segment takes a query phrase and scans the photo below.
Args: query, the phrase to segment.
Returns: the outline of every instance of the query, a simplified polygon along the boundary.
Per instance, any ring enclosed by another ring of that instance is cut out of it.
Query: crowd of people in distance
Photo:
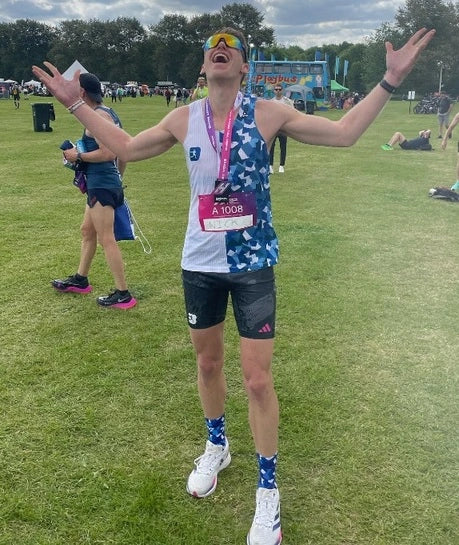
[[[30,85],[23,84],[23,85],[16,82],[9,84],[0,81],[0,97],[13,99],[16,107],[20,100],[21,96],[25,99],[32,95],[39,96],[50,96],[49,91],[41,83],[37,85],[29,84]]]
[[[329,108],[332,109],[348,110],[360,102],[365,96],[363,93],[355,92],[354,93],[348,92],[344,92],[340,93],[332,92],[331,95]]]
[[[104,90],[104,97],[111,100],[111,102],[121,102],[124,97],[129,97],[133,98],[147,96],[163,96],[166,100],[166,104],[169,108],[171,102],[176,106],[185,105],[190,101],[207,96],[206,92],[207,88],[206,82],[204,77],[199,77],[195,88],[188,88],[175,85],[165,86],[149,86],[145,84],[141,85],[123,85],[117,84],[107,85]]]

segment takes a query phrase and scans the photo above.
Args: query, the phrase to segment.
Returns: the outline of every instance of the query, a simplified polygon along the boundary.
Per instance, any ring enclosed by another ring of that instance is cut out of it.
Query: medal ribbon
[[[218,180],[227,180],[228,178],[231,144],[231,138],[232,128],[237,110],[242,100],[242,93],[238,92],[233,109],[228,114],[225,121],[222,147],[220,153],[220,163],[219,167]],[[218,155],[218,148],[215,127],[209,98],[206,97],[204,113],[207,132],[210,142]]]

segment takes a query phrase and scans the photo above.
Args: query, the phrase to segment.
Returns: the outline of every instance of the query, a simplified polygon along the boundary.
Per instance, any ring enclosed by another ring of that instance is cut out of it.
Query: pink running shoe
[[[51,282],[51,284],[57,291],[64,292],[70,292],[82,294],[86,294],[92,292],[92,287],[89,283],[87,277],[83,277],[75,275],[67,277],[66,279],[56,279]]]
[[[106,296],[101,296],[97,298],[97,302],[100,306],[104,307],[119,308],[125,310],[134,307],[137,303],[136,299],[129,293],[129,291],[122,292],[119,290],[115,290],[115,291]]]

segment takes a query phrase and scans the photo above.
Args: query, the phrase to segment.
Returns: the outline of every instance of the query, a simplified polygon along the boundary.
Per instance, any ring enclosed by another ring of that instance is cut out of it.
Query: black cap
[[[98,78],[94,74],[88,73],[82,73],[79,77],[80,86],[85,90],[90,99],[97,103],[102,103],[102,93],[101,84]]]

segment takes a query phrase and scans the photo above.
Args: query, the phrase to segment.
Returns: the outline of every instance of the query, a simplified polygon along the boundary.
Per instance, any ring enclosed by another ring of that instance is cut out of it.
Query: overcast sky
[[[378,28],[385,22],[393,22],[398,7],[406,3],[402,0],[356,0],[352,1],[339,0],[245,0],[264,15],[264,23],[274,28],[276,42],[282,45],[298,45],[303,48],[326,44],[336,44],[346,41],[353,43],[359,42]],[[208,0],[12,0],[0,0],[0,22],[13,22],[17,19],[30,19],[51,25],[63,20],[76,19],[93,19],[107,20],[119,17],[135,17],[143,25],[157,24],[166,14],[180,14],[190,16],[219,11],[223,5],[233,4],[233,0],[222,1]]]

